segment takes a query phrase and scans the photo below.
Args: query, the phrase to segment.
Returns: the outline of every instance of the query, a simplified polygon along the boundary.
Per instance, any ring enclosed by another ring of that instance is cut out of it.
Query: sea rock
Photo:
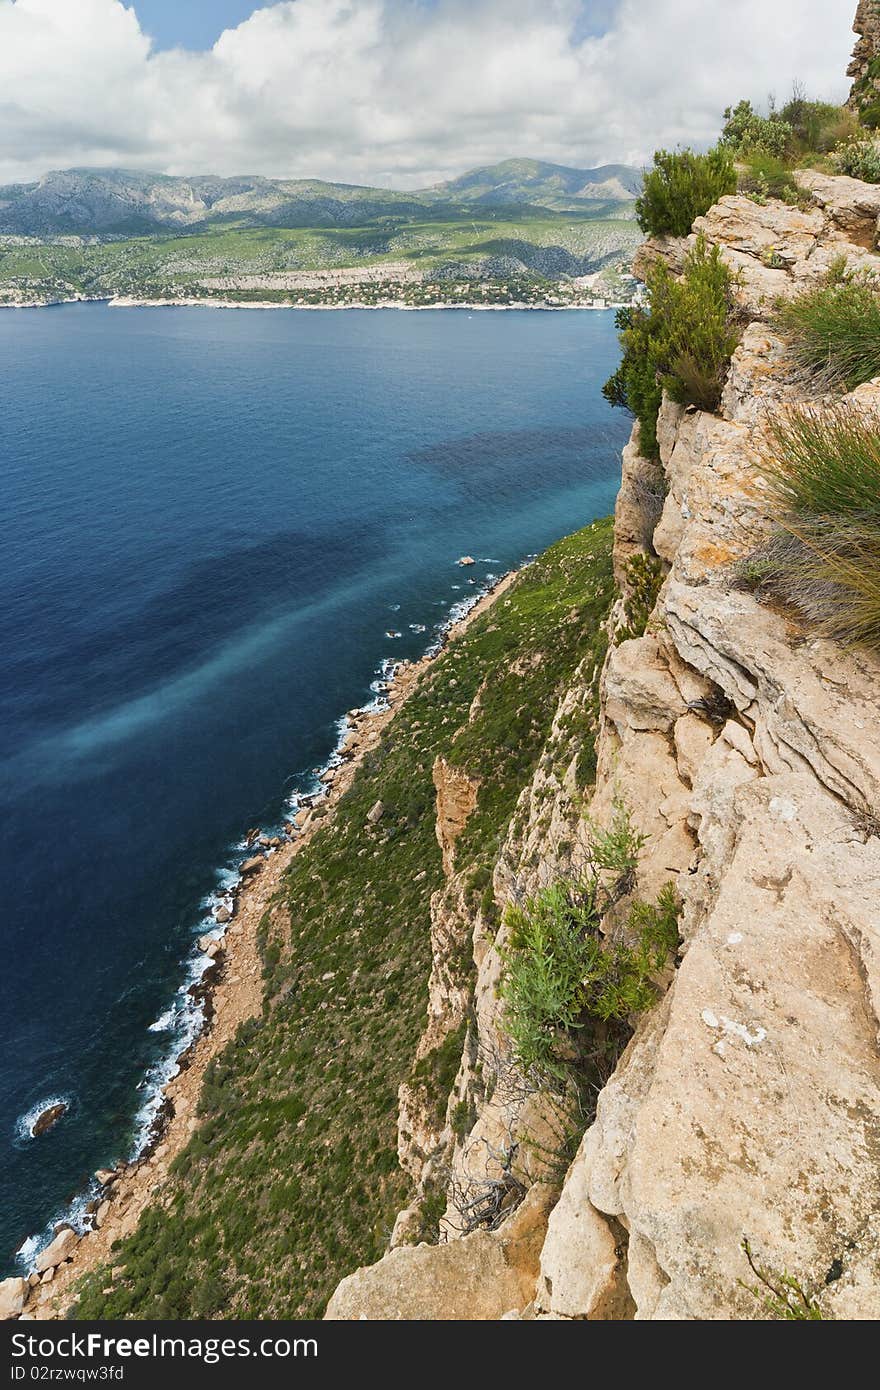
[[[242,877],[246,877],[251,876],[261,871],[266,862],[263,856],[259,855],[248,859],[242,864],[239,871]]]
[[[469,555],[462,555],[457,562],[459,566],[466,567],[474,565],[475,561],[473,557]]]
[[[0,1320],[8,1320],[18,1317],[23,1310],[29,1291],[29,1284],[25,1279],[17,1277],[10,1277],[0,1282]]]
[[[34,1263],[35,1270],[41,1274],[51,1269],[71,1258],[80,1240],[79,1235],[69,1227],[65,1227],[55,1238],[48,1247],[39,1254]]]
[[[214,916],[218,924],[224,925],[231,921],[232,917],[232,913],[228,905],[222,904],[215,911]]]
[[[69,1106],[67,1102],[60,1102],[49,1107],[40,1114],[33,1124],[31,1131],[33,1137],[40,1137],[54,1127],[57,1123],[68,1110]]]
[[[117,1170],[105,1169],[97,1169],[94,1176],[100,1185],[104,1186],[108,1186],[117,1180],[119,1175]]]

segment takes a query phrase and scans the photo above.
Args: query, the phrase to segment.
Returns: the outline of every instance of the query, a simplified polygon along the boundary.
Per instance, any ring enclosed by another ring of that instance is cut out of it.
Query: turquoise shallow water
[[[277,821],[293,788],[303,787],[334,746],[338,716],[366,699],[382,659],[421,654],[452,607],[483,583],[613,506],[627,421],[602,400],[601,387],[618,356],[611,313],[345,311],[328,313],[145,309],[128,311],[86,304],[0,314],[2,511],[0,521],[0,857],[3,873],[0,1088],[0,1272],[6,1272],[24,1238],[56,1218],[93,1168],[129,1152],[166,1059],[188,1027],[179,990],[209,896],[249,826]],[[26,1117],[54,1096],[68,1100],[71,1110],[50,1134],[31,1140]],[[454,563],[465,552],[479,560],[470,571]]]

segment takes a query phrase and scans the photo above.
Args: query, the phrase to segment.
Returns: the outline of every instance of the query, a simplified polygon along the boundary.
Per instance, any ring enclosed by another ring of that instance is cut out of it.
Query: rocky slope
[[[765,1316],[741,1243],[746,1238],[761,1266],[795,1276],[830,1318],[880,1316],[880,1053],[878,1043],[880,979],[880,659],[819,638],[743,586],[740,565],[769,529],[756,453],[767,411],[804,394],[768,321],[772,301],[820,278],[837,256],[876,271],[880,187],[806,173],[807,210],[728,196],[696,224],[739,275],[737,293],[746,324],[717,416],[665,402],[659,419],[662,469],[640,456],[637,428],[626,451],[615,522],[615,566],[623,594],[610,623],[616,629],[602,673],[595,790],[586,808],[580,797],[569,733],[593,706],[595,671],[583,665],[559,704],[544,757],[525,791],[493,871],[493,893],[475,913],[455,869],[455,840],[467,824],[469,788],[435,768],[446,885],[432,899],[433,970],[423,1051],[467,1024],[460,1065],[442,1124],[401,1087],[399,1154],[418,1185],[417,1198],[398,1218],[389,1255],[343,1280],[330,1302],[328,1318],[746,1319]],[[674,876],[683,904],[679,960],[601,1092],[572,1164],[559,1174],[558,1114],[514,1074],[497,991],[507,933],[498,909],[562,875],[587,854],[590,818],[606,825],[621,798],[646,839],[637,888],[647,898]],[[640,552],[662,566],[663,581],[643,635],[628,636],[627,593]],[[450,985],[449,962],[465,942],[477,972],[471,1001]],[[438,1246],[415,1244],[426,1201],[445,1211]],[[490,1228],[466,1233],[473,1199],[496,1202]],[[648,243],[641,262],[660,254],[679,266],[687,242]],[[880,379],[853,393],[865,406],[880,409]]]

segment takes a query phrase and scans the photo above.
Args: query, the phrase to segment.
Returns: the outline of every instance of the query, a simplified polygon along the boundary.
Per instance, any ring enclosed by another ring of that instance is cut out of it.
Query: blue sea
[[[2,508],[0,512],[0,952],[0,1277],[16,1268],[16,1251],[63,1215],[94,1169],[130,1155],[145,1132],[162,1081],[193,1024],[185,990],[193,975],[193,947],[215,893],[233,876],[249,826],[277,826],[297,789],[307,789],[337,742],[339,716],[366,701],[384,661],[421,655],[455,607],[504,571],[613,507],[627,420],[606,406],[600,388],[618,360],[612,313],[135,309],[81,304],[0,313]],[[32,1139],[32,1118],[53,1099],[70,1108],[51,1132]],[[469,570],[455,564],[465,552],[478,560]]]

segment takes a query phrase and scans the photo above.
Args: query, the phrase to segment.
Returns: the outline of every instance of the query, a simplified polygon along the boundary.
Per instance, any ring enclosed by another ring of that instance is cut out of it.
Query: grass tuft
[[[778,594],[824,632],[845,642],[863,644],[880,651],[880,417],[845,404],[825,410],[802,405],[769,421],[763,449],[763,469],[771,484],[774,512],[782,528],[760,560],[762,586]]]
[[[863,276],[855,276],[837,268],[823,284],[779,306],[776,315],[776,326],[786,341],[798,370],[819,387],[851,389],[880,375],[880,294],[875,284]]]

